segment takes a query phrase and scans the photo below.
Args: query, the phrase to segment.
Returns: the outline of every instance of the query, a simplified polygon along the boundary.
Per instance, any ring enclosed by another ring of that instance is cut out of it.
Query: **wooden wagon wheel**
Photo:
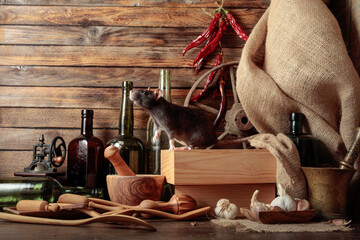
[[[224,138],[228,135],[235,135],[239,138],[241,138],[249,135],[249,132],[252,132],[253,126],[247,117],[245,112],[242,107],[241,103],[238,97],[236,90],[235,75],[235,71],[233,65],[237,65],[240,63],[237,61],[231,61],[233,62],[224,63],[204,73],[193,85],[189,91],[185,99],[184,104],[185,108],[189,106],[191,97],[195,90],[202,81],[212,72],[220,68],[224,67],[229,66],[230,72],[231,82],[234,99],[234,103],[230,110],[227,110],[225,117],[225,129],[224,133],[219,136],[218,141]],[[191,102],[193,105],[213,114],[217,114],[218,110],[209,106],[202,104],[198,102]]]

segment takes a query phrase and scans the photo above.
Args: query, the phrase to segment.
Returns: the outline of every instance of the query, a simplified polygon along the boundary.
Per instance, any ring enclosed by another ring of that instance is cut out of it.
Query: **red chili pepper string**
[[[214,126],[217,127],[224,116],[226,112],[227,108],[227,101],[225,87],[225,82],[223,78],[222,77],[219,83],[219,88],[221,96],[221,101],[219,111],[217,116],[214,122]]]
[[[213,19],[205,31],[189,44],[183,51],[183,57],[187,51],[199,45],[209,38],[217,26],[221,15],[220,13],[216,13]]]
[[[207,45],[202,49],[199,52],[194,61],[192,65],[193,66],[202,58],[208,55],[212,52],[217,48],[224,33],[226,29],[228,24],[228,20],[227,19],[223,19],[223,20],[220,24],[219,29],[214,39]]]
[[[195,96],[190,100],[195,101],[196,101],[206,93],[209,86],[213,81],[218,70],[215,70],[210,73],[206,82],[203,89],[202,90],[199,94]],[[215,63],[213,67],[215,67],[221,64],[223,59],[222,54],[223,53],[218,53],[216,57],[216,59]]]

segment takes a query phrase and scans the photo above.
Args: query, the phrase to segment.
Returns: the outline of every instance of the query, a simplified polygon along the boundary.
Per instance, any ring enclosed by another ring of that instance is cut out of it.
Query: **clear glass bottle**
[[[70,142],[68,148],[67,182],[67,186],[92,187],[105,187],[106,181],[106,177],[104,155],[104,145],[101,140],[93,135],[93,110],[82,110],[81,134]]]
[[[56,179],[49,177],[15,177],[11,178],[0,178],[0,210],[1,212],[3,207],[15,207],[19,200],[44,200],[50,203],[56,202],[59,196],[64,193],[71,193],[81,195],[88,197],[103,198],[104,196],[103,192],[103,188],[94,188],[72,187],[65,187],[60,184]]]
[[[119,125],[119,135],[115,138],[111,140],[107,143],[107,146],[112,145],[118,148],[121,156],[135,174],[140,174],[145,173],[145,148],[143,142],[139,139],[133,136],[134,121],[133,110],[133,104],[129,97],[130,92],[133,88],[133,82],[129,81],[124,81],[122,84],[122,90],[123,88],[122,97],[120,114]],[[114,167],[113,167],[109,161],[109,174],[116,174]]]
[[[161,149],[169,149],[169,141],[168,136],[163,131],[160,136],[154,144],[153,139],[155,132],[155,125],[153,119],[149,118],[147,125],[147,134],[146,138],[147,150],[147,163],[146,161],[147,169],[147,174],[160,174],[160,167]],[[159,75],[159,87],[163,92],[163,98],[169,102],[171,102],[171,74],[170,70],[165,69],[161,69]]]
[[[287,135],[295,144],[299,154],[301,163],[301,166],[306,167],[317,167],[319,164],[319,140],[313,136],[303,132],[303,125],[304,115],[301,113],[290,113],[290,133]]]

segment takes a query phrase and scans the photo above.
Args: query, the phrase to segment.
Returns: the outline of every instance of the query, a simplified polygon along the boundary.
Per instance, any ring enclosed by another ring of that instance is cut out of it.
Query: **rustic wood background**
[[[121,81],[133,81],[136,88],[158,87],[158,73],[161,68],[169,68],[172,73],[172,98],[175,103],[181,104],[193,83],[205,70],[196,75],[190,65],[198,50],[189,51],[184,58],[181,50],[206,28],[212,18],[202,11],[203,8],[210,12],[217,8],[213,0],[104,0],[98,1],[86,0],[0,0],[0,177],[7,177],[29,165],[32,158],[32,147],[43,133],[47,144],[56,136],[62,136],[67,144],[80,133],[80,111],[85,108],[94,110],[94,134],[106,142],[117,135],[119,111],[121,96]],[[339,20],[349,52],[358,70],[360,70],[359,55],[360,3],[356,0],[333,0],[330,5]],[[224,7],[232,12],[245,31],[249,34],[270,3],[270,0],[226,0]],[[233,31],[228,30],[223,41],[225,61],[239,60],[244,42],[237,37]],[[148,115],[135,106],[135,135],[144,141]],[[205,67],[210,68],[212,64],[211,58]],[[211,104],[217,105],[216,100],[211,100]],[[60,169],[65,170],[66,164]]]

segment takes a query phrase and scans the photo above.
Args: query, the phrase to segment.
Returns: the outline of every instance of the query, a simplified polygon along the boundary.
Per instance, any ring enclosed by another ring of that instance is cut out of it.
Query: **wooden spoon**
[[[174,214],[161,211],[152,209],[140,209],[142,208],[127,209],[116,211],[112,211],[101,214],[104,215],[114,215],[121,214],[140,213],[146,213],[146,217],[150,215],[151,216],[155,216],[176,220],[187,220],[202,216],[207,213],[210,209],[212,207],[208,206],[191,211],[181,214]]]
[[[46,218],[24,216],[0,212],[0,219],[16,222],[25,223],[31,223],[51,225],[73,226],[77,225],[81,225],[100,222],[118,222],[131,223],[139,225],[144,226],[152,230],[156,230],[156,228],[152,225],[143,220],[134,217],[123,215],[119,215],[99,216],[85,219],[73,220],[66,220]]]

